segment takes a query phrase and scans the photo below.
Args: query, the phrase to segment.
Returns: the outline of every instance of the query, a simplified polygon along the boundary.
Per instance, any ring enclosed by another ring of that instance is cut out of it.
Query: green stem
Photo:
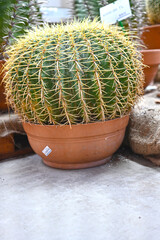
[[[122,28],[123,32],[125,32],[125,29],[123,24],[122,21],[119,21],[118,23],[121,28]]]

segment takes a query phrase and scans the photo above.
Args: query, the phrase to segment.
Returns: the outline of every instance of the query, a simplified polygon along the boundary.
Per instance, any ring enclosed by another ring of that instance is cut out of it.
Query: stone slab
[[[155,240],[159,239],[160,233],[160,186],[160,168],[154,166],[152,163],[137,155],[125,151],[115,154],[113,160],[107,164],[102,166],[88,169],[78,170],[61,170],[49,168],[43,164],[41,158],[36,155],[7,161],[0,162],[0,240],[6,240],[87,240],[91,239],[96,240],[127,240]]]

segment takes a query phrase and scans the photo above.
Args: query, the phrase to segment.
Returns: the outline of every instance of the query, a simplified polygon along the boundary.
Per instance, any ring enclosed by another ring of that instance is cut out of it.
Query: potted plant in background
[[[153,82],[155,77],[158,70],[158,67],[160,63],[160,1],[158,0],[145,0],[146,12],[148,23],[149,25],[143,27],[142,31],[141,38],[147,48],[147,49],[142,50],[142,52],[144,56],[144,60],[145,64],[149,66],[149,68],[145,68],[144,72],[146,77],[146,86]]]
[[[47,26],[30,31],[26,36],[20,39],[12,46],[8,52],[10,57],[7,62],[5,68],[7,71],[5,78],[5,85],[8,102],[17,113],[21,116],[24,128],[28,136],[29,141],[34,151],[41,156],[47,165],[58,168],[73,169],[96,166],[105,163],[120,146],[124,136],[125,131],[129,118],[129,112],[143,91],[143,65],[141,61],[141,55],[128,35],[115,26],[107,26],[96,21],[91,21],[86,20],[82,22],[74,22],[70,24],[53,26],[51,27]]]
[[[148,13],[149,18],[152,23],[158,23],[160,14],[160,4],[159,0],[145,0],[147,1],[142,0],[136,1],[138,0],[129,0],[132,12],[132,16],[122,21],[122,25],[124,26],[126,30],[132,31],[134,36],[140,36],[143,43],[150,49],[154,48],[159,48],[154,50],[150,50],[142,48],[142,45],[139,49],[143,56],[143,61],[146,66],[149,66],[144,69],[145,80],[144,85],[145,89],[154,79],[156,75],[160,61],[160,50],[159,50],[160,40],[159,38],[160,34],[159,25],[155,25],[154,27],[148,26],[148,20],[146,12]],[[73,15],[79,19],[83,19],[88,17],[92,19],[97,16],[100,20],[100,7],[113,3],[117,0],[105,0],[107,1],[100,0],[96,0],[88,2],[84,0],[75,0],[74,2]],[[157,37],[153,37],[153,33],[154,31]],[[154,47],[151,46],[154,44]]]
[[[74,0],[73,9],[73,16],[81,20],[88,18],[90,18],[92,21],[96,16],[100,21],[100,8],[112,3],[116,2],[116,0],[92,0],[88,1],[84,0]],[[125,27],[128,30],[133,31],[139,35],[140,35],[141,29],[146,23],[145,8],[144,0],[138,0],[140,1],[134,0],[129,0],[130,5],[132,13],[132,16],[122,21],[122,23]]]
[[[7,54],[6,53],[6,47],[14,42],[15,39],[21,36],[30,28],[34,25],[40,24],[41,20],[41,14],[39,9],[39,5],[36,0],[3,0],[1,1],[0,2],[0,11],[1,9],[0,18],[0,110],[5,110],[7,109],[7,105],[5,99],[4,91],[4,87],[2,83],[3,75],[4,75],[3,70],[3,66],[5,62],[6,58],[8,58]]]
[[[144,43],[148,49],[160,49],[160,1],[158,0],[145,0],[146,14],[147,16],[148,26],[145,26],[144,25],[143,30],[141,37]]]

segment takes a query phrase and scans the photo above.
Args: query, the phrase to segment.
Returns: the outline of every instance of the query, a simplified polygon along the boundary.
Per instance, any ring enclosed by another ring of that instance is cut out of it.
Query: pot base
[[[105,159],[93,162],[83,163],[66,164],[64,163],[65,164],[60,163],[56,163],[51,161],[46,161],[44,158],[43,160],[44,164],[45,164],[50,167],[60,169],[78,169],[89,168],[98,166],[106,164],[112,157],[113,156],[110,156],[106,158]]]

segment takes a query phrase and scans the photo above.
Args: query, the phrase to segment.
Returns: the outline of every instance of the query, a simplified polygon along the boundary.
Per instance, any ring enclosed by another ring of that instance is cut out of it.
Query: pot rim
[[[156,28],[160,28],[160,24],[151,24],[153,25],[144,26],[143,28],[144,30],[152,28],[152,29]]]
[[[52,125],[46,124],[42,124],[34,123],[27,121],[25,121],[21,120],[23,124],[28,125],[30,125],[40,127],[50,127],[63,128],[61,127],[69,128],[67,127],[73,128],[81,126],[98,125],[103,123],[103,124],[107,122],[115,121],[115,122],[120,119],[127,118],[129,117],[129,114],[128,114],[121,116],[122,117],[107,120],[103,121],[99,121],[87,123],[80,123],[69,125],[70,124],[65,125],[67,124],[56,124],[58,125],[50,124]]]
[[[129,115],[125,115],[125,116],[111,120],[85,124],[67,125],[41,125],[24,122],[22,122],[23,124],[24,129],[28,135],[33,136],[43,137],[48,135],[48,136],[56,138],[66,138],[64,139],[71,138],[80,138],[84,136],[89,137],[87,136],[92,136],[104,134],[105,132],[110,133],[118,131],[126,127],[128,123],[129,119]]]
[[[6,61],[5,59],[0,59],[0,64],[4,64]]]
[[[146,49],[139,51],[142,53],[143,57],[144,64],[149,65],[155,65],[160,64],[160,49]]]

